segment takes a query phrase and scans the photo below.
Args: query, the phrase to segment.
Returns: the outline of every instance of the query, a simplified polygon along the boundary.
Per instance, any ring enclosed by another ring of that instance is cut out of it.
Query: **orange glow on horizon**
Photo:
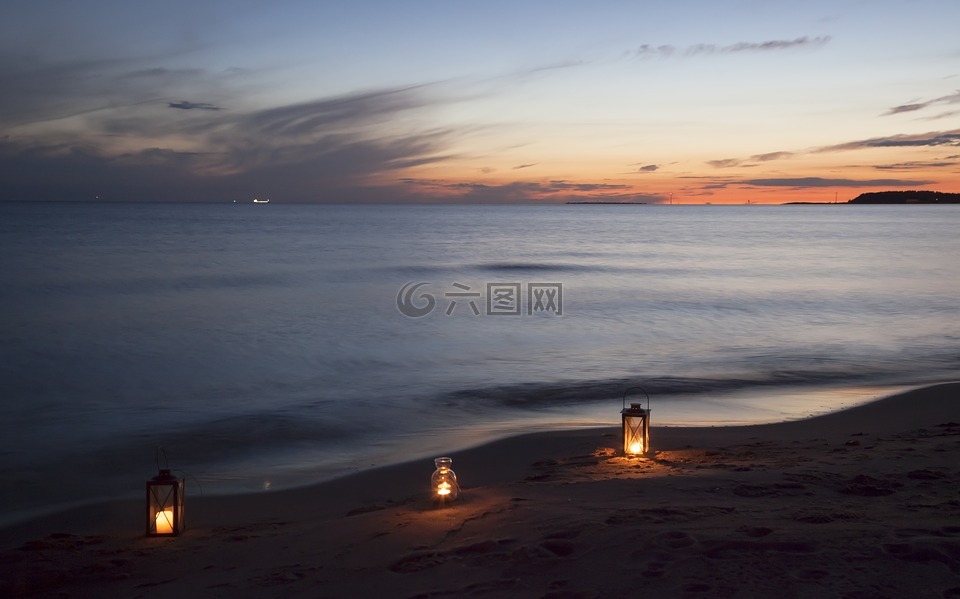
[[[539,162],[524,156],[479,160],[453,159],[413,168],[404,173],[404,181],[413,196],[424,197],[426,202],[503,203],[626,202],[656,204],[781,204],[793,202],[822,203],[845,203],[864,193],[882,191],[923,190],[960,193],[960,171],[944,168],[943,151],[937,148],[875,148],[860,151],[804,154],[772,153],[753,159],[705,162],[627,163],[628,158],[608,156],[603,160],[595,158],[579,163],[569,161]],[[610,168],[611,163],[623,165]]]

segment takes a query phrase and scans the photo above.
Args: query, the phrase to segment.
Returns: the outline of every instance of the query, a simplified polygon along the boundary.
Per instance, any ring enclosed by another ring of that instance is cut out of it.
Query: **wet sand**
[[[625,597],[651,593],[673,597],[960,597],[960,384],[950,383],[912,391],[825,416],[771,425],[703,428],[654,428],[651,435],[655,454],[650,460],[620,457],[616,427],[524,435],[451,455],[464,492],[460,502],[435,506],[426,489],[433,466],[430,459],[373,470],[308,488],[243,496],[187,497],[187,531],[179,538],[144,538],[142,502],[124,501],[80,508],[5,529],[0,537],[0,596],[245,597]]]

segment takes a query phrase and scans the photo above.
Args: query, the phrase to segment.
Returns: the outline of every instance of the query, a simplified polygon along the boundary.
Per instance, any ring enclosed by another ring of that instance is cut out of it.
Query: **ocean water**
[[[353,206],[0,203],[0,511],[4,522],[83,501],[142,494],[143,481],[154,474],[157,447],[206,494],[266,490],[309,484],[361,468],[448,453],[499,436],[532,430],[617,423],[625,390],[640,385],[650,398],[654,425],[770,422],[837,409],[903,387],[959,378],[960,366],[960,206],[667,206],[639,205],[483,206]],[[642,392],[631,392],[626,401],[647,400]]]

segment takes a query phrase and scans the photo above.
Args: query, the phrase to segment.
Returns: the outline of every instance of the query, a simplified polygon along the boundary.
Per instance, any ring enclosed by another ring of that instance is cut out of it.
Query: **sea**
[[[541,206],[56,203],[0,203],[0,525],[93,501],[142,496],[145,481],[167,466],[186,477],[188,494],[262,493],[305,485],[396,462],[422,459],[428,478],[433,457],[455,453],[490,440],[532,431],[618,425],[622,406],[636,401],[650,407],[652,425],[723,426],[799,419],[862,403],[901,389],[960,378],[960,206],[758,205],[557,205]]]

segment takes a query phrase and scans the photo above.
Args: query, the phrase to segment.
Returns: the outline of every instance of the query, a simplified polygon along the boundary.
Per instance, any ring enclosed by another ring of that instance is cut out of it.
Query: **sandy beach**
[[[187,497],[187,531],[179,538],[143,538],[142,501],[124,501],[84,507],[5,529],[0,537],[0,597],[451,597],[635,597],[650,593],[668,597],[960,597],[960,383],[923,388],[825,416],[771,425],[712,428],[663,428],[653,418],[652,459],[628,459],[618,455],[618,427],[525,435],[450,454],[464,492],[460,501],[438,508],[426,494],[433,461],[425,460],[368,471],[308,488],[243,496]]]

